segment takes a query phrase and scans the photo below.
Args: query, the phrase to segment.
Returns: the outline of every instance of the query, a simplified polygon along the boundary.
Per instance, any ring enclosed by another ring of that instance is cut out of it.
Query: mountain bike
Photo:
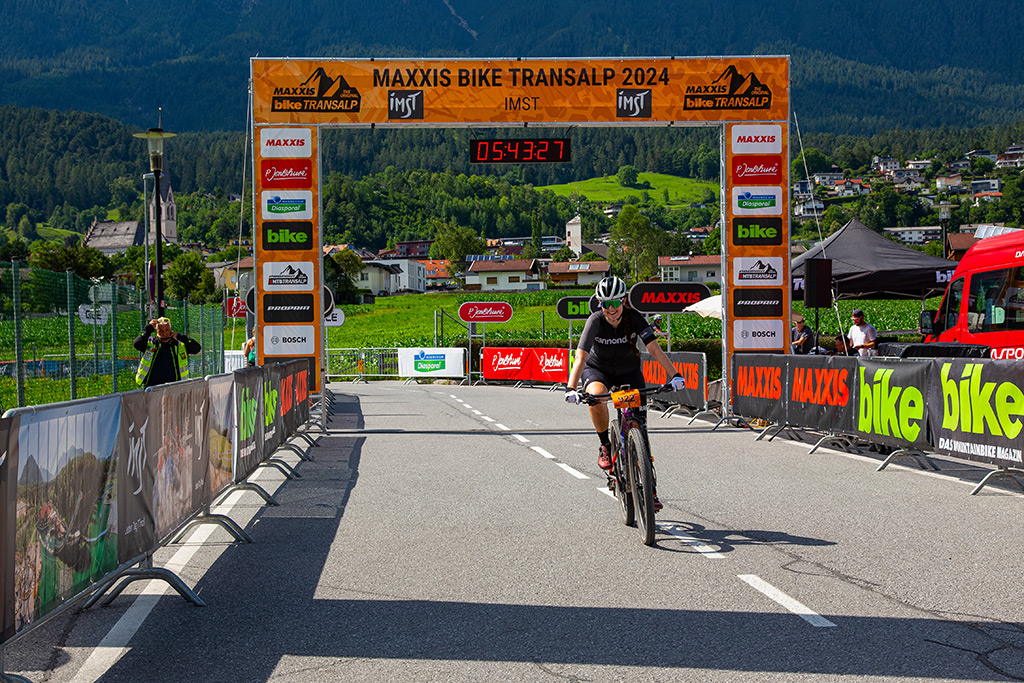
[[[608,393],[598,394],[581,393],[582,402],[589,405],[611,402],[616,409],[616,416],[609,429],[613,465],[609,473],[609,485],[619,503],[623,523],[629,527],[635,522],[642,542],[649,546],[653,544],[655,536],[655,515],[654,506],[655,476],[647,432],[646,410],[641,407],[641,397],[671,391],[671,385],[640,389],[633,389],[628,386],[612,387]]]

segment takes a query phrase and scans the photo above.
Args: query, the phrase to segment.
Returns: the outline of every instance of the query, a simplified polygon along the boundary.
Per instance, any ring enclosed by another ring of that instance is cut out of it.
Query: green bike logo
[[[278,391],[272,388],[269,383],[264,383],[264,421],[265,427],[270,427],[274,422],[278,414]]]
[[[240,434],[242,440],[249,440],[255,435],[257,416],[257,399],[250,396],[248,387],[243,387],[239,414]]]
[[[963,368],[959,381],[949,375],[953,365],[946,363],[941,366],[940,375],[943,403],[942,429],[969,434],[1004,436],[1010,439],[1017,439],[1024,427],[1021,418],[1024,413],[1024,392],[1012,382],[983,382],[982,377],[983,366],[979,364],[968,364]]]
[[[858,420],[858,430],[864,433],[888,436],[909,441],[916,441],[921,432],[924,413],[924,398],[922,392],[915,387],[891,387],[890,382],[893,370],[876,370],[872,381],[867,380],[865,367],[859,367],[860,396]]]

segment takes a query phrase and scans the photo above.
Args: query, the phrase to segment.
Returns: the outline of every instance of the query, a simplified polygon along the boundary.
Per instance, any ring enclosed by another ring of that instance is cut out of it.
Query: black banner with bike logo
[[[281,401],[280,388],[283,374],[282,370],[283,366],[277,363],[263,366],[264,376],[263,406],[264,434],[263,450],[265,454],[271,454],[283,441],[283,433],[284,427],[281,409]]]
[[[781,355],[757,354],[734,354],[732,360],[732,412],[738,416],[763,418],[773,422],[785,423],[787,418],[786,383],[787,378],[785,372],[787,356]]]
[[[156,518],[154,504],[154,487],[162,436],[159,395],[152,392],[135,391],[121,396],[121,418],[117,467],[118,493],[118,561],[120,565],[145,554],[156,546]]]
[[[790,425],[843,432],[853,432],[855,413],[854,390],[858,365],[855,358],[818,356],[788,356],[787,361],[787,394],[788,398],[787,419]]]
[[[1022,435],[1024,411],[1024,382],[1024,361],[952,359],[937,359],[932,362],[931,382],[928,393],[929,416],[935,449],[940,453],[1001,466],[1019,468],[1024,466],[1024,439]]]
[[[913,446],[921,448],[929,448],[927,398],[931,361],[906,359],[896,360],[857,358],[858,370],[855,393],[857,408],[853,433],[870,442],[898,447]]]
[[[234,482],[244,481],[264,459],[263,419],[263,385],[264,369],[259,367],[238,370],[233,373],[235,392],[235,407],[236,417],[235,422],[237,429],[236,461],[233,470]]]

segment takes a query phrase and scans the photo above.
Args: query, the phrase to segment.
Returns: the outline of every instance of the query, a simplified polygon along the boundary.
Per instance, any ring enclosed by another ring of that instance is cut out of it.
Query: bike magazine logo
[[[261,191],[261,198],[262,218],[266,220],[285,218],[311,220],[313,216],[313,200],[311,191],[289,191],[285,190],[275,191]]]
[[[732,191],[732,210],[735,215],[768,215],[779,216],[782,212],[782,190],[778,187],[763,187],[733,186]]]
[[[263,330],[263,349],[264,355],[276,356],[287,355],[311,355],[315,353],[315,327],[311,325],[264,325]]]
[[[737,155],[758,154],[782,154],[782,130],[779,124],[732,125],[730,134],[731,148],[732,153]]]
[[[312,184],[312,169],[311,160],[305,159],[283,159],[279,160],[271,159],[262,159],[261,164],[262,187],[266,189],[287,189],[310,188]]]
[[[264,262],[262,267],[264,291],[309,291],[313,289],[314,273],[314,264],[310,262]]]
[[[262,223],[261,229],[262,233],[262,249],[270,251],[301,251],[313,249],[313,232],[312,223],[308,221],[267,221]]]
[[[271,105],[273,112],[360,112],[361,96],[357,89],[349,85],[343,75],[330,76],[323,67],[319,67],[303,81],[292,86],[280,86],[274,88]]]
[[[730,65],[723,73],[709,83],[687,85],[685,90],[684,109],[703,111],[748,109],[769,109],[772,101],[772,91],[759,80],[755,73],[741,74],[734,65]]]
[[[739,350],[771,350],[784,348],[785,332],[783,320],[734,320],[733,325],[733,336],[735,348]]]
[[[314,295],[310,294],[264,294],[263,299],[263,323],[315,323]]]
[[[261,158],[310,158],[312,154],[312,131],[308,128],[262,128],[260,132],[261,148]]]
[[[620,118],[650,118],[652,114],[652,89],[618,89],[616,96],[616,116]]]
[[[425,117],[423,104],[424,94],[422,90],[388,90],[388,120],[421,120]]]
[[[737,286],[780,286],[784,284],[782,280],[783,261],[782,257],[769,257],[749,258],[739,257],[732,260],[734,277],[733,284]]]
[[[763,318],[783,315],[783,289],[735,289],[732,294],[733,304],[733,317],[738,318]]]
[[[749,185],[780,185],[783,179],[781,157],[772,155],[736,155],[731,158],[731,174],[733,183]]]
[[[737,246],[782,246],[782,218],[777,218],[733,218],[732,243]]]
[[[420,350],[413,358],[414,371],[422,373],[443,371],[446,367],[446,357],[444,353],[428,353],[424,350]]]

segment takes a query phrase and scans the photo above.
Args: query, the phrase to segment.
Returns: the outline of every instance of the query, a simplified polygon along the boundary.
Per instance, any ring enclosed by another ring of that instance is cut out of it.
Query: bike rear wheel
[[[650,546],[654,543],[655,535],[655,515],[653,498],[654,492],[654,476],[650,454],[640,427],[629,430],[627,438],[628,459],[630,478],[630,487],[635,508],[637,528],[642,541],[646,545]]]
[[[630,526],[635,522],[634,502],[627,484],[627,464],[623,460],[619,440],[621,432],[621,424],[617,419],[612,422],[609,430],[612,452],[616,460],[612,473],[614,481],[614,494],[620,505],[621,517],[624,525]]]

